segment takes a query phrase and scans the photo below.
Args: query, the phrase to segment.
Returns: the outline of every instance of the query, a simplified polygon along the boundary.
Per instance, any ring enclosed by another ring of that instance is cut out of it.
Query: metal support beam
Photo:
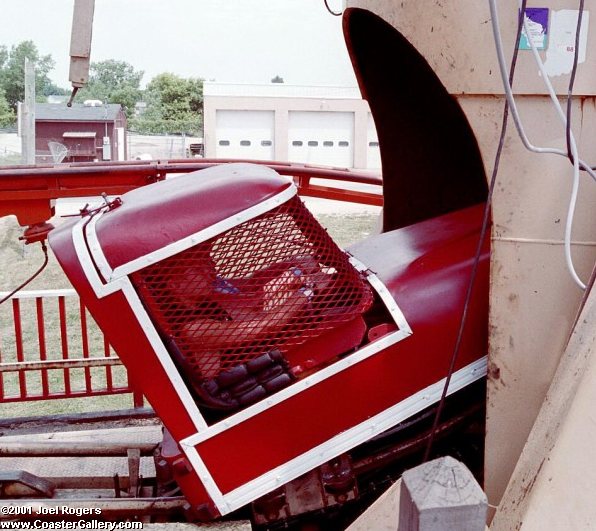
[[[61,369],[81,368],[90,367],[119,366],[123,364],[117,356],[110,356],[108,357],[98,357],[78,359],[56,360],[52,360],[13,362],[0,363],[0,373],[36,370]]]
[[[21,108],[20,122],[21,128],[22,154],[22,160],[23,164],[35,164],[35,101],[36,97],[35,82],[35,63],[26,58],[25,61],[25,100]]]
[[[84,86],[88,81],[89,75],[90,57],[95,0],[75,0],[73,14],[70,53],[71,60],[70,65],[69,79],[74,87],[79,88]]]
[[[140,477],[139,473],[140,467],[140,461],[141,453],[139,449],[129,449],[127,452],[128,461],[129,477],[129,487],[128,491],[129,497],[134,498],[138,496],[140,485]]]
[[[138,452],[138,456],[152,456],[157,444],[152,442],[146,443],[137,443],[133,445],[129,442],[107,441],[80,442],[76,441],[43,441],[25,442],[21,440],[8,442],[0,440],[0,457],[63,457],[86,456],[92,457],[109,456],[130,456],[130,452]]]

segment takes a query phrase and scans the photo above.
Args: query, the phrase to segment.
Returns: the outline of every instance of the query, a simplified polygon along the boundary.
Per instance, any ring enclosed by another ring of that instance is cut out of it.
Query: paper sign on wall
[[[528,35],[523,26],[519,46],[519,50],[531,50],[530,40],[531,39],[536,49],[541,50],[547,49],[548,43],[548,31],[549,8],[526,8],[525,12],[526,20],[526,25],[528,29]]]
[[[571,73],[575,51],[575,40],[579,10],[566,10],[552,11],[551,17],[549,45],[546,54],[545,67],[546,71],[549,76],[556,76]],[[586,60],[586,55],[589,20],[589,12],[584,10],[582,17],[579,39],[579,44],[578,63],[582,63]]]

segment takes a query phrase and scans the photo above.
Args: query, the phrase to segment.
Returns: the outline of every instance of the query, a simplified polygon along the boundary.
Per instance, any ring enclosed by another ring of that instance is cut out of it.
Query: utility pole
[[[35,123],[35,63],[26,58],[25,61],[25,100],[21,108],[21,128],[22,162],[25,164],[35,164],[35,157],[36,151],[35,144],[36,140]]]

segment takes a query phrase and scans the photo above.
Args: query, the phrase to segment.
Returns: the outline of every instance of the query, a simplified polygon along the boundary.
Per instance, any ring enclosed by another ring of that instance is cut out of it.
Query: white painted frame
[[[203,483],[209,495],[223,516],[260,497],[354,447],[387,430],[440,400],[446,379],[444,378],[367,420],[335,436],[295,458],[227,493],[222,493],[194,445],[211,437],[199,434],[179,442]],[[452,394],[485,376],[487,371],[487,356],[484,357],[453,373],[447,394]],[[216,425],[210,428],[216,428],[216,434],[228,429],[228,425],[221,429]]]

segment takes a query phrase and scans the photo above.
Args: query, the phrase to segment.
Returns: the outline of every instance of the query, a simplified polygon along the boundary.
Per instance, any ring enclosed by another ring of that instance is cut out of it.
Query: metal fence
[[[128,160],[151,160],[192,158],[196,153],[196,146],[202,146],[203,138],[180,134],[182,135],[166,134],[142,135],[128,130],[126,137]],[[70,150],[61,157],[59,153],[52,152],[52,145],[59,144],[54,137],[39,140],[39,145],[48,146],[36,154],[36,163],[62,162],[66,155],[69,162],[73,155],[77,154],[88,159],[101,158],[100,153],[94,149],[88,152],[82,147],[77,148],[71,146]],[[16,132],[8,129],[0,129],[0,166],[21,164],[21,138],[17,136]]]
[[[15,131],[8,129],[0,129],[0,166],[2,166],[21,163],[21,142]]]
[[[129,131],[127,133],[127,151],[129,160],[140,160],[181,159],[193,157],[191,146],[202,144],[203,140],[202,138],[185,135],[170,135],[166,134],[160,135],[144,135]]]
[[[131,387],[126,370],[73,289],[61,290],[23,291],[16,294],[0,308],[0,404],[5,403],[121,394],[131,393],[134,408],[141,408],[143,404],[143,395]]]

